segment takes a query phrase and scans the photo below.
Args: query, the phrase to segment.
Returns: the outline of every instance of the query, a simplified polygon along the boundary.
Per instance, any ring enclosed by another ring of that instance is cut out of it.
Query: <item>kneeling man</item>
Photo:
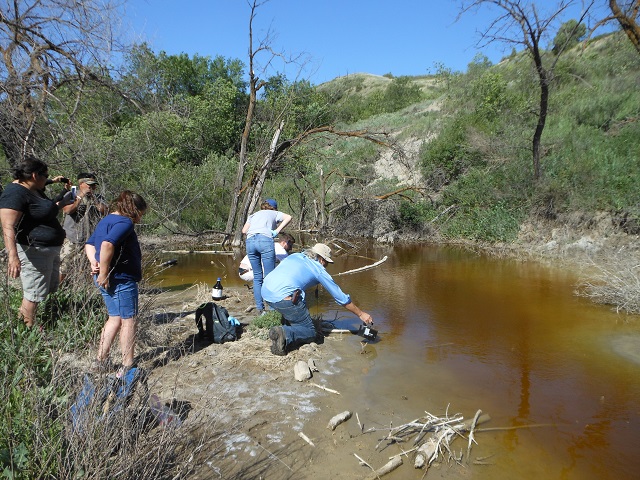
[[[319,243],[301,253],[292,254],[283,260],[278,267],[265,277],[262,288],[262,296],[271,308],[281,313],[285,321],[285,325],[272,327],[269,332],[269,337],[272,341],[271,350],[273,354],[283,356],[287,351],[315,340],[316,332],[311,316],[305,301],[305,290],[320,284],[331,294],[337,303],[356,315],[365,323],[369,325],[373,325],[373,319],[369,314],[363,311],[352,302],[350,296],[344,293],[325,269],[328,264],[333,262],[330,249],[326,244]]]

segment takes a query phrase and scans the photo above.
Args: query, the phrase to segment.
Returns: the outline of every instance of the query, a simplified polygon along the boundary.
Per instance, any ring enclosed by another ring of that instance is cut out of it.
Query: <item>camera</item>
[[[69,179],[65,177],[62,177],[59,182],[62,183],[66,184],[69,183]]]
[[[358,332],[358,335],[363,337],[368,340],[375,340],[377,337],[378,331],[370,327],[365,324],[361,325],[360,325]]]

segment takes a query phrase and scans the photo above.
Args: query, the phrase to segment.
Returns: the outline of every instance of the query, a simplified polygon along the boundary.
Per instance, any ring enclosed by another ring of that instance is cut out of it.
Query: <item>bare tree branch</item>
[[[114,25],[121,5],[121,0],[23,0],[3,3],[0,7],[0,128],[0,143],[10,161],[14,161],[29,152],[33,153],[38,147],[38,139],[47,135],[37,130],[54,128],[46,114],[47,106],[53,101],[70,115],[75,113],[88,81],[97,81],[109,85],[104,79],[109,59],[115,47]],[[75,90],[63,100],[56,92],[62,87],[74,85]]]
[[[557,24],[568,9],[576,4],[578,0],[560,0],[542,14],[534,1],[528,0],[462,0],[462,6],[461,15],[486,6],[497,7],[501,13],[481,32],[480,46],[485,46],[490,43],[499,42],[521,45],[533,62],[537,74],[540,91],[537,114],[538,119],[535,131],[532,138],[532,155],[534,176],[535,180],[539,180],[542,174],[540,162],[541,158],[541,139],[545,127],[548,110],[551,80],[553,76],[553,71],[562,53],[566,50],[568,43],[561,45],[555,55],[546,55],[543,49],[542,42],[553,30],[557,30]],[[582,3],[582,12],[577,24],[583,22],[596,0],[590,0]]]

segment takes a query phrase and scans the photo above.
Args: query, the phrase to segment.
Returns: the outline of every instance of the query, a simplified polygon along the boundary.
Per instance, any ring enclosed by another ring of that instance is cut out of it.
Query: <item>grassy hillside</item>
[[[400,205],[398,225],[402,230],[441,234],[446,238],[464,238],[487,241],[513,241],[524,221],[541,220],[562,223],[577,212],[585,225],[601,211],[610,215],[615,228],[634,234],[640,233],[640,201],[637,193],[640,180],[640,57],[623,34],[615,33],[578,46],[560,58],[553,73],[547,122],[542,139],[542,178],[536,182],[533,175],[531,140],[536,126],[539,100],[538,80],[529,58],[520,53],[493,66],[480,57],[464,74],[441,73],[432,77],[409,78],[403,86],[420,88],[420,100],[393,111],[371,114],[367,106],[388,95],[389,87],[396,79],[359,74],[336,79],[318,88],[334,98],[348,129],[386,130],[408,145],[420,145],[419,150],[407,152],[409,163],[419,169],[421,176],[415,182],[416,190],[404,192]],[[362,150],[349,149],[353,162],[362,165],[374,165],[384,157],[383,150],[363,145]],[[392,189],[394,168],[385,170],[386,190]],[[339,158],[341,149],[334,144],[328,157]],[[368,178],[372,185],[381,185],[381,177]]]

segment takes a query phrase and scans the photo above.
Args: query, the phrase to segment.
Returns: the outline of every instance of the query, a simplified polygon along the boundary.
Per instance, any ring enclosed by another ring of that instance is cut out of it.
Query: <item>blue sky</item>
[[[490,10],[467,15],[456,21],[460,3],[455,0],[328,0],[271,0],[258,9],[254,24],[254,43],[271,31],[273,48],[291,55],[299,55],[304,66],[277,64],[266,76],[283,71],[290,80],[307,79],[313,84],[319,84],[339,76],[362,72],[380,75],[390,73],[396,76],[434,74],[438,62],[455,71],[463,71],[479,51],[496,64],[512,47],[498,44],[479,50],[477,31],[486,26],[493,15]],[[156,53],[163,50],[170,54],[182,53],[237,58],[247,64],[249,9],[246,0],[128,0],[123,24],[129,40],[146,41]],[[267,56],[257,57],[266,62]]]

